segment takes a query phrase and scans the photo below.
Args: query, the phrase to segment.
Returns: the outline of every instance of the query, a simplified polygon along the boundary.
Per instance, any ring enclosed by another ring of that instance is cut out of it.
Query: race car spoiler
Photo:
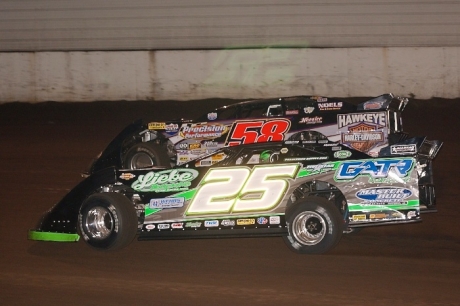
[[[390,109],[401,112],[403,111],[409,102],[408,98],[399,97],[395,97],[392,93],[388,93],[371,99],[358,105],[356,110],[386,110]]]

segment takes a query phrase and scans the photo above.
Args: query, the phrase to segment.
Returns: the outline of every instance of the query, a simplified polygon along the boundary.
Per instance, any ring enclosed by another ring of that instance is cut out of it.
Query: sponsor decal
[[[199,161],[195,163],[195,165],[196,167],[209,166],[221,161],[225,159],[226,155],[223,153],[219,153],[212,156]]]
[[[362,189],[355,194],[358,199],[364,200],[363,205],[382,205],[394,203],[401,203],[405,199],[411,196],[412,192],[406,188],[395,187],[389,186],[387,187],[379,187]]]
[[[237,225],[254,225],[255,223],[255,219],[237,219]]]
[[[170,134],[171,133],[177,133],[179,129],[179,125],[178,124],[170,123],[165,125],[165,129],[166,133]]]
[[[302,119],[298,122],[301,124],[318,124],[322,123],[323,118],[318,116],[314,116],[316,117],[308,117],[300,118]]]
[[[388,215],[384,213],[373,213],[369,215],[369,218],[372,219],[384,219],[388,217]]]
[[[389,148],[391,149],[391,154],[396,154],[394,155],[401,154],[414,154],[418,151],[416,151],[416,146],[415,144],[411,144],[409,145],[393,145]]]
[[[164,122],[152,122],[148,123],[148,129],[151,130],[157,130],[159,129],[164,130],[166,127],[166,123]]]
[[[337,124],[342,142],[351,147],[362,152],[376,155],[376,152],[369,152],[375,147],[380,144],[384,143],[388,136],[388,132],[386,128],[387,124],[387,117],[386,112],[370,112],[366,113],[337,114]]]
[[[354,133],[342,134],[342,142],[370,142],[376,142],[383,141],[384,137],[382,132],[370,132],[368,133]]]
[[[160,230],[164,229],[168,229],[170,228],[170,224],[158,224],[157,228]]]
[[[289,162],[296,161],[303,161],[320,160],[326,160],[330,158],[326,156],[322,156],[320,157],[301,157],[285,158],[285,161],[291,161]]]
[[[144,227],[148,230],[151,230],[155,229],[155,225],[153,224],[148,224]]]
[[[305,176],[313,175],[323,173],[334,170],[335,166],[335,164],[333,163],[323,163],[325,164],[309,165],[307,166],[300,171],[299,174],[302,174],[302,177]]]
[[[372,126],[377,126],[382,127],[386,126],[386,114],[383,112],[378,112],[374,113],[363,113],[345,114],[341,114],[337,115],[338,128],[340,129],[358,123],[368,123],[374,125]]]
[[[328,102],[324,103],[318,103],[318,107],[321,111],[338,110],[342,109],[343,105],[343,102]]]
[[[326,160],[330,158],[327,156],[319,156],[317,157],[307,157],[306,160]]]
[[[201,148],[201,143],[190,143],[188,146],[190,150],[202,149]]]
[[[296,115],[300,112],[297,110],[286,110],[285,114],[288,115]]]
[[[376,126],[364,123],[360,123],[354,126],[350,126],[346,132],[342,132],[342,142],[349,145],[355,149],[363,152],[367,152],[378,144],[384,141],[385,136],[382,131],[375,131]]]
[[[184,124],[181,128],[179,133],[182,138],[189,139],[212,139],[220,137],[225,134],[228,130],[227,126],[220,124]]]
[[[316,109],[313,107],[306,107],[302,110],[304,110],[304,113],[309,114],[310,114]]]
[[[288,162],[303,161],[308,160],[308,157],[293,157],[291,158],[285,158],[284,160]]]
[[[151,199],[149,205],[150,208],[174,208],[183,207],[185,199],[186,198],[179,197],[181,198],[167,198],[155,199]]]
[[[188,156],[183,156],[179,157],[179,162],[184,163],[189,161],[190,159],[190,157]]]
[[[201,227],[202,223],[203,222],[187,222],[186,224],[185,222],[185,227],[188,228],[196,228]]]
[[[380,109],[383,105],[383,103],[379,102],[365,102],[363,106],[363,109],[366,110],[371,110]]]
[[[407,219],[411,219],[417,217],[417,215],[416,211],[409,211],[407,214]]]
[[[275,225],[277,225],[281,223],[280,216],[270,216],[269,219],[269,223]]]
[[[397,177],[402,178],[407,177],[411,172],[413,165],[413,159],[408,158],[406,159],[399,159],[377,160],[355,161],[346,161],[341,163],[335,174],[335,179],[344,180],[351,180],[360,175],[367,175],[374,179],[387,178],[390,172],[394,173]]]
[[[180,222],[175,222],[177,223],[172,223],[171,226],[172,229],[183,229],[184,225],[183,227],[184,223]]]
[[[144,192],[164,192],[179,191],[188,190],[191,183],[199,174],[197,170],[191,169],[173,169],[171,170],[166,170],[155,172],[151,171],[144,175],[139,175],[137,179],[131,186],[134,190]]]
[[[367,220],[367,218],[365,214],[362,214],[358,215],[353,215],[352,217],[353,221],[363,221]]]
[[[266,142],[273,141],[283,141],[286,133],[289,131],[291,124],[290,120],[278,118],[278,119],[257,120],[251,121],[235,121],[227,138],[225,145],[230,146],[245,144]]]
[[[346,150],[342,150],[334,152],[334,157],[337,158],[341,159],[345,159],[351,156],[353,154],[350,151]],[[333,148],[332,148],[333,150],[335,149]]]
[[[217,220],[208,220],[204,221],[204,226],[207,227],[218,227],[219,225],[219,221]]]
[[[324,102],[328,101],[328,98],[324,97],[316,96],[311,96],[310,99],[315,100],[318,102]]]
[[[288,152],[288,148],[282,148],[280,151],[281,154],[286,154]]]
[[[222,220],[221,223],[222,226],[235,226],[235,221],[233,220]]]
[[[212,165],[212,161],[210,160],[202,160],[196,163],[195,164],[196,167],[208,167]]]
[[[211,158],[213,162],[214,163],[222,160],[226,157],[225,153],[220,153],[213,155]]]
[[[128,180],[132,179],[136,177],[137,176],[131,173],[122,173],[119,177],[119,178],[124,180]]]
[[[268,223],[268,219],[264,217],[260,217],[258,218],[257,219],[257,224],[264,225]]]
[[[217,113],[215,112],[210,112],[212,113],[208,113],[207,116],[208,120],[216,120],[217,118]]]
[[[205,147],[211,147],[213,148],[218,146],[218,143],[214,141],[205,141],[204,144]]]

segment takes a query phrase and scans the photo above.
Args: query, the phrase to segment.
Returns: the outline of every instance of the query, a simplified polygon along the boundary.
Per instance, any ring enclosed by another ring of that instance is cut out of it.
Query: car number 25
[[[256,166],[251,169],[247,167],[220,168],[212,169],[207,173],[200,183],[197,192],[190,202],[186,215],[198,214],[221,213],[252,211],[262,211],[267,210],[279,204],[289,186],[288,179],[294,179],[299,169],[299,164],[289,164],[285,165]]]

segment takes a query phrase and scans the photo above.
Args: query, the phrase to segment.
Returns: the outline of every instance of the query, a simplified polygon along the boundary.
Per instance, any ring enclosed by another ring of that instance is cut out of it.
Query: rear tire
[[[286,220],[288,228],[288,236],[283,237],[285,242],[292,251],[305,254],[319,254],[327,252],[335,246],[340,240],[344,229],[342,216],[340,214],[338,209],[329,201],[320,197],[309,197],[297,204],[286,212]]]
[[[143,142],[135,145],[129,149],[125,156],[123,160],[123,167],[126,169],[138,169],[154,167],[160,167],[171,168],[171,162],[166,149],[164,145],[157,144],[149,142]]]
[[[134,207],[130,200],[121,194],[115,193],[102,193],[92,195],[85,200],[81,207],[78,220],[80,233],[84,240],[91,246],[97,249],[104,250],[115,250],[123,248],[130,244],[135,237],[138,225],[137,215]]]

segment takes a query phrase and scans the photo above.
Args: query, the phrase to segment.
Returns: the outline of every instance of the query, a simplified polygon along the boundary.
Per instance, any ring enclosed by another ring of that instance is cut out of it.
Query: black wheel
[[[342,218],[338,210],[334,204],[323,198],[319,197],[308,197],[300,203],[295,204],[292,208],[287,211],[286,218],[289,235],[282,237],[290,249],[298,253],[315,254],[319,254],[324,253],[333,248],[341,239],[344,227]]]
[[[169,168],[171,167],[170,159],[167,153],[165,145],[156,144],[149,142],[142,142],[144,143],[139,143],[130,148],[126,154],[123,160],[123,167],[127,169],[137,169],[146,168],[154,166],[164,167]]]
[[[80,233],[84,240],[92,247],[103,250],[114,250],[123,248],[132,242],[137,232],[137,215],[133,205],[130,200],[121,194],[115,193],[102,193],[92,195],[85,200],[81,207],[78,220]]]

